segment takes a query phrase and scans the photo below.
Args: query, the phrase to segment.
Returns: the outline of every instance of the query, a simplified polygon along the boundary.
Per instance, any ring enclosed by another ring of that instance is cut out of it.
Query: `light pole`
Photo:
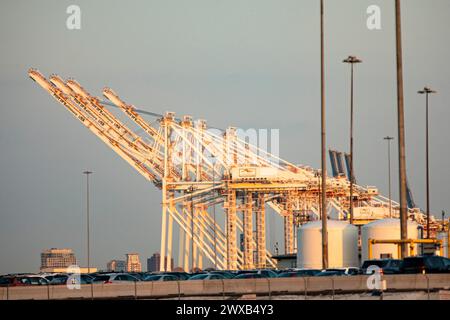
[[[427,87],[424,87],[424,89],[417,92],[420,94],[425,94],[426,96],[426,201],[427,229],[427,239],[429,239],[430,235],[430,205],[429,182],[429,107],[428,109],[429,103],[429,94],[433,94],[437,92]]]
[[[354,56],[350,56],[343,61],[343,63],[350,64],[351,68],[351,79],[350,102],[350,211],[350,224],[353,224],[353,188],[354,180],[353,157],[353,116],[354,112],[353,105],[353,96],[354,96],[353,92],[354,84],[353,86],[354,80],[354,64],[362,63],[363,61]]]
[[[87,170],[82,173],[86,175],[86,203],[87,223],[87,263],[88,273],[90,273],[90,215],[89,196],[89,175],[93,173],[93,172]]]
[[[392,207],[391,184],[391,157],[390,153],[391,145],[391,141],[395,138],[388,136],[387,136],[383,139],[387,141],[388,149],[388,182],[389,202],[389,217],[392,218]]]
[[[326,198],[326,178],[327,174],[326,167],[326,143],[325,100],[325,84],[324,61],[324,9],[323,0],[320,0],[320,33],[321,55],[321,170],[322,174],[321,201],[322,236],[322,265],[323,269],[328,269],[328,244],[327,221]]]
[[[442,231],[445,231],[445,212],[446,211],[442,210]],[[449,252],[448,256],[450,254]]]
[[[405,130],[404,119],[404,103],[403,80],[402,40],[401,27],[401,7],[400,0],[395,0],[395,13],[396,35],[396,54],[397,76],[397,98],[398,130],[399,179],[400,216],[400,236],[401,240],[407,240],[407,205],[406,170]],[[408,251],[407,244],[403,243],[401,246],[401,258],[404,258],[408,256]]]

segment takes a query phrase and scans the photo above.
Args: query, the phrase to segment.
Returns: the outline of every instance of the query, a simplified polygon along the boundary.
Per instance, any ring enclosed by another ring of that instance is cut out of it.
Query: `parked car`
[[[130,273],[126,273],[138,279],[139,280],[143,280],[143,279],[146,275],[146,273],[144,272],[128,272]]]
[[[9,286],[7,285],[11,282],[10,281],[9,277],[5,276],[0,276],[0,287],[5,286]]]
[[[178,281],[179,279],[177,276],[169,274],[160,274],[156,275],[149,275],[143,278],[143,281]]]
[[[290,277],[305,277],[314,276],[319,273],[321,272],[321,270],[313,269],[303,269],[305,270],[300,270],[284,272],[277,275],[281,278]]]
[[[275,271],[268,269],[261,269],[256,272],[266,278],[275,278],[277,277],[277,273]]]
[[[261,275],[264,278],[275,278],[277,277],[277,273],[272,270],[268,269],[258,269],[256,270],[241,270],[237,272],[237,275],[246,274],[252,273]]]
[[[0,287],[1,287],[21,286],[26,285],[19,281],[17,277],[7,275],[9,276],[4,276],[0,278]]]
[[[125,273],[111,273],[109,274],[104,274],[98,275],[93,279],[93,283],[106,283],[104,284],[110,283],[131,282],[141,281],[139,279],[129,274]]]
[[[294,272],[298,273],[304,276],[314,276],[318,273],[322,271],[323,270],[317,269],[297,269],[292,272]]]
[[[194,272],[188,273],[189,278],[188,279],[196,275],[202,274],[206,274],[206,272],[202,272],[204,271],[200,272]]]
[[[260,274],[256,273],[242,273],[237,275],[236,275],[234,279],[251,279],[262,278],[266,278]]]
[[[295,272],[290,271],[292,272],[285,272],[278,274],[277,278],[282,278],[299,277],[303,277],[305,276],[299,273]]]
[[[296,271],[296,270],[292,268],[287,268],[289,269],[275,269],[273,270],[277,275],[288,272],[292,272]]]
[[[225,277],[223,275],[215,273],[208,273],[204,274],[201,274],[195,275],[189,278],[188,280],[216,280],[225,279]]]
[[[315,276],[318,277],[335,276],[345,276],[345,270],[342,270],[334,269],[332,270],[325,270],[316,274]]]
[[[215,271],[208,272],[211,274],[217,274],[221,275],[226,279],[230,279],[234,278],[235,275],[230,272],[226,271],[219,271],[215,270]]]
[[[28,276],[22,276],[16,277],[16,281],[20,282],[21,284],[25,286],[44,285],[48,285],[49,283],[49,281],[43,277],[42,276],[30,275]]]
[[[334,271],[343,272],[343,275],[356,275],[360,274],[360,269],[355,267],[347,267],[345,268],[331,268],[324,270],[327,271]]]
[[[362,272],[362,274],[371,274],[374,272],[368,272],[367,269],[370,266],[374,265],[380,268],[384,274],[396,274],[400,273],[400,266],[402,261],[397,259],[374,259],[372,260],[368,260],[364,261],[361,268]]]
[[[190,276],[187,272],[183,272],[179,271],[181,272],[167,272],[163,274],[165,274],[172,275],[176,277],[177,277],[178,280],[186,280],[190,278]]]
[[[70,275],[66,274],[60,274],[58,275],[54,275],[50,281],[49,285],[63,285],[67,284],[68,279]],[[93,281],[93,277],[90,276],[85,274],[81,274],[79,277],[80,281],[80,284],[91,284]],[[77,277],[74,277],[73,280],[72,284],[75,284]]]
[[[400,267],[400,271],[407,274],[428,273],[445,273],[450,272],[449,267],[449,261],[450,259],[438,256],[417,256],[415,257],[408,257],[403,260]]]
[[[450,271],[450,258],[444,258],[444,263],[447,268],[447,271]]]

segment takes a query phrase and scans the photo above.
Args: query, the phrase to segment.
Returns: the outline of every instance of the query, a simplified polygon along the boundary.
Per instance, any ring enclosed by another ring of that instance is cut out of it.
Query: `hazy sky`
[[[206,118],[209,124],[224,128],[230,125],[243,128],[280,128],[280,156],[292,162],[320,167],[320,137],[319,0],[296,0],[88,1],[4,1],[0,1],[0,180],[0,273],[37,271],[40,264],[40,251],[52,247],[72,247],[81,263],[85,265],[84,179],[81,173],[86,167],[95,172],[92,178],[92,253],[94,265],[103,269],[108,259],[123,258],[126,252],[140,252],[142,262],[159,248],[161,193],[84,127],[27,76],[28,67],[35,67],[46,75],[56,73],[65,78],[74,77],[93,94],[100,95],[103,86],[110,86],[128,102],[155,112],[175,111],[179,115],[189,114],[196,118]],[[376,185],[387,195],[386,134],[397,138],[394,17],[393,0],[326,0],[326,78],[328,147],[343,150],[348,148],[349,68],[340,61],[351,53],[365,60],[355,70],[355,172],[359,185]],[[431,189],[431,209],[440,215],[441,209],[450,209],[449,129],[450,109],[448,105],[450,48],[448,37],[450,22],[450,0],[403,0],[405,102],[408,176],[417,205],[425,207],[425,141],[424,98],[415,93],[427,84],[440,92],[431,99],[430,115]],[[382,30],[371,31],[366,28],[367,7],[373,4],[380,6]],[[81,30],[68,30],[66,9],[71,3],[81,6]],[[395,200],[398,192],[396,155],[392,162],[394,170],[393,188]],[[274,237],[282,236],[279,228]]]

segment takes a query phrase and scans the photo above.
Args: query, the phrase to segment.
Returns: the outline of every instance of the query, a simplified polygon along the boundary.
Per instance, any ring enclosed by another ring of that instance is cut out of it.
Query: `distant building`
[[[40,266],[41,271],[48,269],[57,268],[66,268],[72,265],[76,265],[77,263],[76,258],[72,250],[73,249],[65,249],[53,248],[46,250],[41,253],[41,268]]]
[[[68,269],[69,266],[77,266],[77,261],[72,249],[64,248],[52,248],[47,250],[46,250],[41,253],[41,264],[40,271],[42,272],[57,273],[74,272]],[[98,268],[92,267],[88,268],[84,267],[79,267],[78,271],[81,273],[96,272]]]
[[[107,263],[107,271],[116,272],[125,272],[127,269],[127,265],[126,261],[122,260],[112,260]]]
[[[139,257],[139,254],[135,253],[130,253],[126,254],[126,271],[129,272],[141,272],[142,270],[142,268]]]
[[[46,268],[40,269],[41,272],[50,273],[68,273],[70,274],[75,272],[76,269],[76,273],[84,274],[93,273],[97,272],[99,270],[95,267],[91,267],[89,268],[85,267],[81,267],[77,269],[52,267],[54,268]]]
[[[160,262],[161,258],[160,253],[154,253],[153,256],[147,259],[147,271],[153,272],[158,271],[160,271]],[[166,271],[168,265],[167,256],[165,258],[164,264]],[[171,262],[171,270],[173,270],[174,266],[174,261],[172,257],[170,264]]]

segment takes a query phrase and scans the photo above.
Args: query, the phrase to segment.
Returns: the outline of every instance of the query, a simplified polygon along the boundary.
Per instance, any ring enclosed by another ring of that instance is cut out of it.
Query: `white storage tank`
[[[329,268],[350,267],[359,267],[358,256],[358,228],[345,221],[332,220],[328,220],[327,229],[328,227],[328,256]],[[322,269],[322,221],[315,221],[304,224],[298,229],[298,242],[297,267],[309,269]]]
[[[443,242],[443,253],[444,257],[450,258],[449,257],[449,243],[448,245],[449,237],[450,232],[439,232],[436,239],[444,241]]]
[[[362,243],[361,254],[361,262],[368,260],[368,239],[387,240],[400,240],[400,220],[391,218],[389,219],[381,219],[367,224],[362,227],[361,234]],[[389,258],[398,259],[398,246],[395,244],[376,244],[372,246],[372,259],[376,259]],[[419,239],[419,224],[413,221],[408,220],[407,225],[407,239]],[[420,247],[416,243],[414,250],[416,255],[420,255]],[[409,251],[409,243],[408,245],[408,253]]]

